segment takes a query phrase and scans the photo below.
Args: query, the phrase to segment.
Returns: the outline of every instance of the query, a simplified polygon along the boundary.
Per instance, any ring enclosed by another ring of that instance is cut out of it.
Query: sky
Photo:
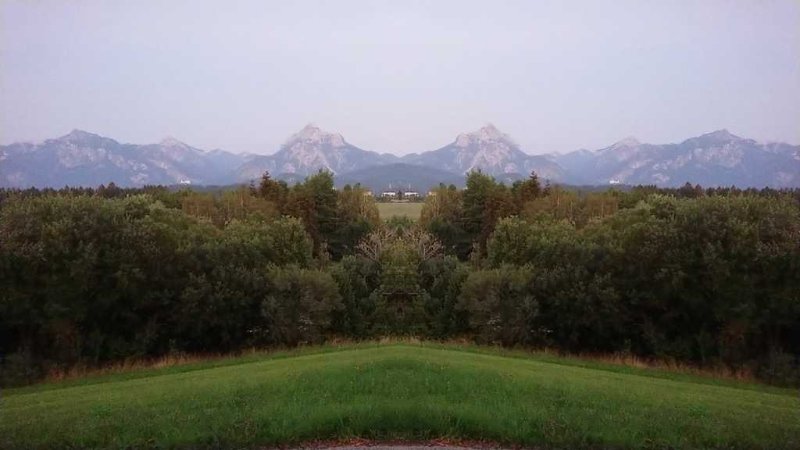
[[[200,1],[24,1],[0,0],[0,142],[39,141],[81,129],[130,143],[154,143],[170,135],[198,148],[269,154],[309,122],[343,135],[348,142],[363,149],[400,154],[430,150],[450,144],[457,135],[491,123],[514,139],[529,154],[602,148],[630,135],[649,143],[670,143],[722,128],[747,138],[800,144],[800,0],[606,1]]]

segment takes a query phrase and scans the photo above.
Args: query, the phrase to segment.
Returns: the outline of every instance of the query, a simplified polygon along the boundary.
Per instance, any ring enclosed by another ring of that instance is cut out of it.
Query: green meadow
[[[419,219],[424,203],[418,202],[401,203],[383,202],[377,202],[376,204],[381,218],[385,220],[394,217],[405,217],[414,220]]]
[[[48,383],[4,391],[0,408],[0,448],[83,448],[246,447],[292,445],[315,439],[373,438],[421,440],[439,438],[491,440],[504,445],[557,448],[797,448],[800,444],[800,399],[796,390],[658,371],[470,347],[424,344],[364,344],[339,347],[318,347],[285,354],[240,357],[218,361],[82,378],[58,383]]]

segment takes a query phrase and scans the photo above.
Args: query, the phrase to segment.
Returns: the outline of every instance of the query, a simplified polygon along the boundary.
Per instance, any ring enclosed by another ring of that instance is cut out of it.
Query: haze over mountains
[[[543,179],[572,184],[654,184],[662,186],[677,186],[688,182],[705,186],[720,185],[790,187],[800,186],[800,146],[783,143],[760,143],[719,130],[675,144],[654,145],[627,138],[607,147],[593,151],[580,150],[564,154],[528,155],[508,136],[490,124],[474,132],[461,134],[451,143],[439,149],[399,157],[358,148],[347,142],[340,134],[326,132],[311,124],[292,136],[272,155],[235,154],[221,150],[203,151],[172,138],[148,145],[126,144],[77,129],[62,137],[38,143],[17,143],[0,147],[0,187],[31,187],[93,186],[113,182],[121,186],[188,183],[200,185],[246,183],[267,171],[277,178],[298,179],[322,169],[333,171],[339,182],[361,183],[375,189],[393,187],[424,190],[441,182],[457,184],[468,171],[481,170],[505,181],[525,177],[533,170]]]

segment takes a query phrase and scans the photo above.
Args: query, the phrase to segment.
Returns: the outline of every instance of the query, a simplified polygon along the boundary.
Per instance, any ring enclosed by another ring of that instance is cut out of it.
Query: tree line
[[[536,175],[507,186],[480,172],[469,173],[465,190],[442,185],[426,198],[420,220],[380,220],[374,200],[360,185],[334,190],[332,174],[323,171],[291,187],[266,175],[257,184],[221,191],[168,190],[162,187],[0,191],[0,383],[29,383],[56,369],[183,352],[225,352],[252,347],[289,346],[322,342],[333,335],[362,340],[387,335],[413,335],[433,339],[467,338],[486,344],[553,348],[569,352],[614,352],[750,371],[770,383],[800,384],[800,206],[797,190],[758,190],[637,187],[625,190],[584,191],[540,183]]]

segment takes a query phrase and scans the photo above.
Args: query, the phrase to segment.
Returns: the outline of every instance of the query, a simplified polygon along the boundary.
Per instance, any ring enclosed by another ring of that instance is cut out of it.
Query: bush
[[[380,273],[378,264],[366,258],[349,255],[345,257],[330,268],[330,273],[337,285],[342,301],[342,308],[335,311],[332,321],[332,328],[336,333],[353,338],[360,339],[366,338],[374,335],[372,326],[376,307],[375,298],[371,295],[378,287],[380,283]]]
[[[485,344],[499,344],[508,346],[531,343],[535,338],[534,333],[535,321],[539,313],[539,304],[530,293],[528,285],[532,276],[531,268],[525,267],[503,266],[496,269],[476,271],[469,274],[461,289],[459,308],[467,313],[470,329],[474,333],[477,342]]]
[[[458,302],[463,284],[469,274],[468,266],[452,256],[434,258],[423,262],[420,269],[420,286],[427,293],[426,302],[424,306],[427,326],[427,336],[436,339],[446,339],[464,333],[467,329],[468,325],[465,311],[458,309]]]
[[[341,308],[341,299],[335,281],[329,273],[316,270],[302,269],[295,267],[276,267],[269,269],[267,276],[268,290],[261,303],[261,317],[263,321],[258,333],[263,335],[271,344],[291,345],[319,343],[324,340],[325,332],[329,331],[333,311]]]

